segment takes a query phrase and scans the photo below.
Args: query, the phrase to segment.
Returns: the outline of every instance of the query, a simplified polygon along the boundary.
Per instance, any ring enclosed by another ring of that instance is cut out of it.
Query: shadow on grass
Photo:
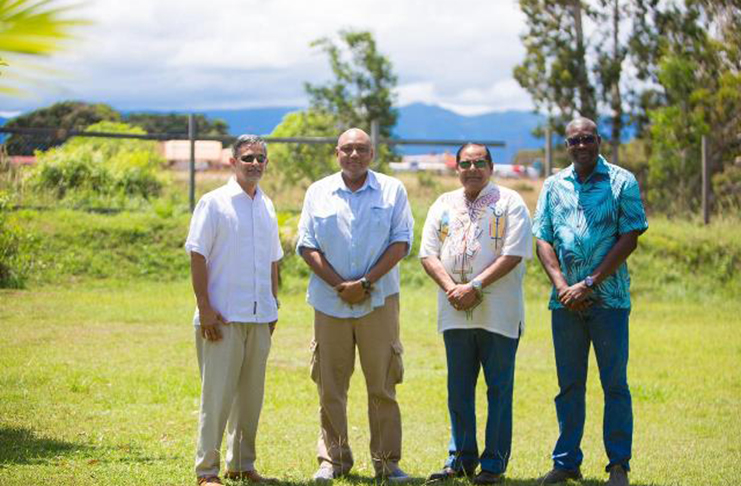
[[[327,485],[333,484],[337,486],[347,485],[368,486],[393,486],[398,483],[391,483],[384,481],[378,480],[370,476],[362,476],[354,474],[350,474],[330,483],[323,483]],[[461,478],[435,482],[428,482],[426,478],[418,477],[411,477],[409,481],[404,483],[405,485],[424,486],[472,486],[472,481]],[[504,481],[496,484],[503,486],[541,486],[537,478],[525,479],[509,478],[505,477]],[[590,479],[579,481],[571,481],[559,484],[563,486],[604,486],[607,481],[607,474],[603,480]],[[322,483],[316,483],[312,481],[281,481],[280,479],[274,484],[285,486],[315,486]],[[631,482],[632,486],[664,486],[660,483],[657,483]],[[251,484],[246,482],[243,483],[230,481],[227,485]]]
[[[72,454],[88,448],[84,445],[53,439],[38,436],[34,431],[26,428],[0,425],[0,465],[23,464],[34,464],[63,455]]]

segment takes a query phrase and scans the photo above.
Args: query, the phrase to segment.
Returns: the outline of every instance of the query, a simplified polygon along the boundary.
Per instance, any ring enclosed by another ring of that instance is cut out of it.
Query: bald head
[[[370,138],[368,134],[364,131],[358,128],[350,128],[341,134],[338,140],[338,146],[342,146],[345,141],[352,139],[360,143],[366,143],[370,144]]]
[[[598,133],[597,132],[597,126],[595,122],[588,118],[584,117],[580,117],[571,121],[566,127],[566,133],[586,130],[594,134]]]

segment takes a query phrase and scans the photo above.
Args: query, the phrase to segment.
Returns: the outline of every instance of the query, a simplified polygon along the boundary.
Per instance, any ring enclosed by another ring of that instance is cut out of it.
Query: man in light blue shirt
[[[307,191],[300,220],[297,251],[312,269],[306,300],[316,309],[311,378],[317,383],[320,401],[321,434],[318,444],[319,469],[314,476],[314,480],[329,480],[347,474],[353,465],[352,453],[348,442],[346,404],[350,378],[353,372],[356,345],[367,385],[372,458],[377,477],[395,482],[405,481],[409,478],[398,466],[401,456],[401,419],[394,389],[403,378],[402,347],[399,337],[399,272],[397,264],[411,250],[414,224],[405,189],[399,180],[367,169],[374,155],[370,139],[364,131],[353,127],[339,137],[336,153],[341,171],[313,183]]]
[[[537,239],[537,254],[553,285],[549,307],[552,311],[552,328],[558,380],[560,391],[555,400],[560,433],[552,455],[553,469],[540,480],[540,484],[555,484],[570,479],[580,479],[583,454],[580,445],[584,429],[587,369],[590,346],[594,346],[605,402],[603,425],[603,439],[609,462],[606,469],[610,472],[609,486],[627,486],[632,444],[633,422],[631,397],[627,381],[629,315],[630,311],[629,278],[626,260],[636,247],[638,238],[648,227],[636,179],[630,172],[608,162],[599,154],[600,140],[596,125],[591,119],[578,118],[566,127],[566,145],[573,164],[545,181],[538,203],[534,220],[534,233]]]

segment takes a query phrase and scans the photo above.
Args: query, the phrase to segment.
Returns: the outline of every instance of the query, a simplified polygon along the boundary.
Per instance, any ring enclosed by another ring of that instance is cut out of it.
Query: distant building
[[[220,168],[228,164],[229,160],[229,149],[224,149],[221,141],[205,140],[197,140],[195,143],[195,160],[196,170],[205,170],[211,168]],[[169,140],[160,143],[160,149],[163,156],[172,168],[184,170],[188,169],[190,162],[190,141],[186,140]]]

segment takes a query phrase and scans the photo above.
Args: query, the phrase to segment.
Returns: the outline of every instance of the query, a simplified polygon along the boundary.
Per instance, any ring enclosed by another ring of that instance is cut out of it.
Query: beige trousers
[[[221,327],[222,339],[218,341],[207,341],[201,337],[200,328],[196,327],[195,340],[202,387],[197,448],[195,462],[196,477],[219,475],[222,436],[228,423],[226,464],[229,471],[248,471],[254,469],[255,454],[255,442],[259,417],[263,402],[266,364],[271,344],[271,338],[268,324],[242,323],[232,323]]]
[[[376,473],[388,472],[396,468],[401,457],[402,427],[399,407],[396,399],[395,386],[403,380],[402,346],[399,337],[399,295],[395,294],[386,299],[384,306],[375,309],[369,314],[360,318],[335,318],[315,310],[315,328],[311,374],[313,380],[317,383],[320,401],[320,419],[321,431],[318,443],[318,460],[320,465],[331,464],[336,472],[347,473],[353,465],[352,451],[348,442],[347,408],[347,395],[350,379],[354,369],[356,345],[367,388],[371,456]]]

